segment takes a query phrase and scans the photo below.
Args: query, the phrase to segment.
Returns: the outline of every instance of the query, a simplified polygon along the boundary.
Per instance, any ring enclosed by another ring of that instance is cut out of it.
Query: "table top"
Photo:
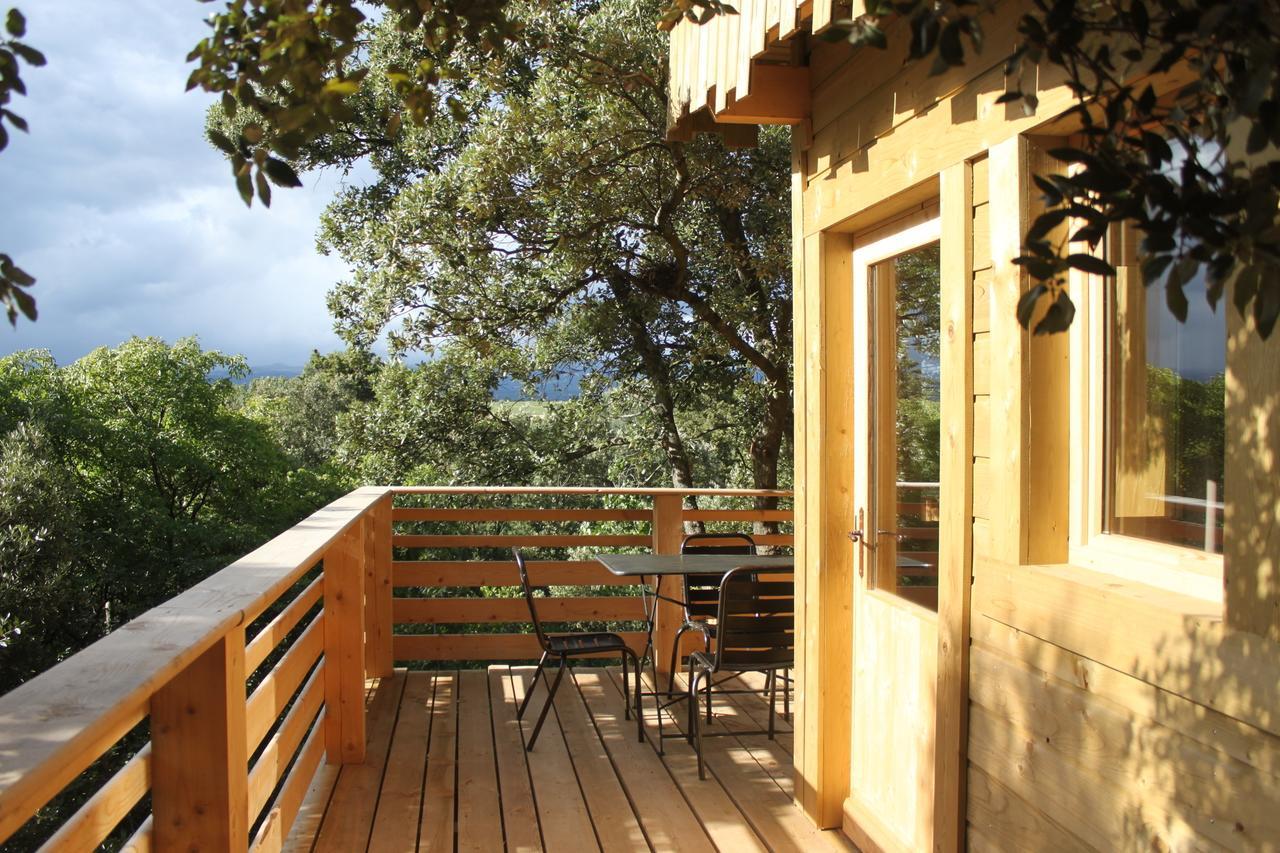
[[[685,555],[629,554],[597,554],[593,557],[614,575],[622,576],[708,574],[725,573],[740,566],[765,566],[789,569],[794,567],[794,556],[715,555],[707,554]]]

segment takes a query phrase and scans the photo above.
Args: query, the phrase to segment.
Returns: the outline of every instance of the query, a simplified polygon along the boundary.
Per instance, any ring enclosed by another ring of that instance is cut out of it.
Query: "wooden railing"
[[[392,583],[399,594],[392,600],[394,658],[406,661],[508,660],[537,658],[539,650],[527,626],[528,616],[524,601],[516,597],[518,580],[510,548],[517,547],[528,553],[531,582],[544,586],[597,587],[595,591],[550,598],[539,608],[542,619],[567,622],[635,622],[643,617],[641,598],[633,587],[630,594],[618,594],[635,580],[613,577],[591,558],[590,553],[623,549],[668,550],[696,525],[751,530],[753,525],[790,526],[793,511],[742,506],[709,508],[704,504],[747,503],[763,495],[790,497],[786,494],[739,490],[602,489],[460,488],[395,488],[398,502],[428,505],[396,506]],[[791,547],[791,533],[754,533],[757,543],[770,547]],[[644,634],[639,629],[621,632],[636,650],[643,647]],[[461,589],[487,587],[487,594],[449,595]],[[510,630],[491,632],[496,625],[510,625]],[[461,625],[469,626],[467,634],[451,630]],[[696,500],[705,505],[696,509],[685,504]],[[452,506],[465,501],[487,506]],[[444,497],[451,506],[431,505]],[[505,532],[517,526],[524,528],[520,533]]]
[[[125,844],[126,849],[279,850],[288,835],[319,764],[362,763],[365,754],[365,678],[389,674],[395,662],[531,658],[536,648],[524,632],[458,634],[452,626],[524,622],[522,604],[511,596],[430,597],[442,587],[513,587],[515,568],[502,554],[513,545],[557,555],[533,562],[536,584],[615,588],[621,584],[588,561],[590,551],[631,547],[676,552],[687,524],[788,523],[791,511],[719,505],[787,494],[728,490],[598,489],[427,489],[370,487],[355,490],[196,586],[155,608],[0,699],[0,840],[8,839],[90,768],[123,751],[127,758],[47,840],[46,849],[89,850],[136,822],[148,794],[151,810]],[[558,598],[555,619],[610,622],[640,618],[638,597],[582,594]],[[528,527],[519,533],[459,530],[459,525]],[[758,536],[763,545],[790,545],[789,533]],[[465,500],[504,502],[506,506],[456,506]],[[597,525],[628,526],[624,532],[593,530]],[[686,498],[704,502],[698,510],[684,507]],[[675,631],[669,613],[662,631]],[[532,500],[556,506],[526,506]]]

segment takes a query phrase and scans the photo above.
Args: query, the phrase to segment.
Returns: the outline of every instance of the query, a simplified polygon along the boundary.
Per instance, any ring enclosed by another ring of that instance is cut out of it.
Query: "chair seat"
[[[547,637],[548,649],[552,654],[569,654],[595,652],[621,651],[627,647],[622,637],[615,633],[603,632],[596,633],[581,633],[565,635],[551,635]]]

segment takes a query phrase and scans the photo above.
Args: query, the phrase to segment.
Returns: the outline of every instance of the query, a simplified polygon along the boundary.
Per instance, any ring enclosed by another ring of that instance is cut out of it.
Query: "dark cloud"
[[[64,363],[100,345],[113,345],[134,334],[176,338],[197,333],[205,346],[246,354],[252,363],[303,363],[311,349],[339,347],[324,305],[325,292],[347,272],[340,260],[319,255],[313,242],[317,218],[337,186],[335,176],[307,176],[305,189],[276,192],[271,210],[245,208],[236,193],[224,160],[202,139],[207,95],[185,92],[186,53],[205,32],[200,3],[159,0],[104,3],[99,0],[31,0],[21,5],[29,21],[28,41],[46,54],[50,65],[24,73],[30,94],[12,106],[32,124],[30,137],[17,132],[0,156],[0,247],[38,279],[39,322],[0,329],[0,352],[33,347],[49,348]]]

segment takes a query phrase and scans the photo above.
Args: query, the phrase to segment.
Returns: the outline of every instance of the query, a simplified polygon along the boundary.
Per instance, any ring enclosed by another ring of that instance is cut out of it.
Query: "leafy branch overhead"
[[[1020,104],[1031,115],[1038,105],[1035,81],[1045,76],[1042,65],[1060,68],[1076,102],[1067,113],[1079,127],[1078,141],[1050,153],[1064,164],[1061,173],[1035,178],[1046,206],[1025,235],[1020,263],[1036,282],[1018,306],[1019,321],[1043,334],[1068,328],[1075,310],[1065,285],[1070,270],[1110,276],[1114,268],[1100,257],[1099,246],[1112,228],[1128,222],[1141,236],[1142,273],[1148,287],[1162,287],[1169,310],[1181,321],[1187,317],[1189,283],[1205,280],[1209,304],[1215,308],[1228,288],[1242,317],[1252,315],[1260,336],[1269,337],[1280,315],[1280,228],[1276,227],[1280,192],[1280,41],[1280,2],[1265,0],[1032,0],[1018,22],[1016,47],[1004,60],[1008,89],[997,103]],[[909,30],[911,60],[932,59],[935,75],[966,62],[983,48],[983,21],[1005,10],[993,0],[868,0],[866,15],[838,22],[827,36],[870,47],[886,48],[891,16],[903,18]]]
[[[14,94],[26,95],[26,88],[21,76],[20,62],[33,67],[45,66],[46,60],[42,53],[21,41],[26,33],[26,21],[19,9],[9,9],[4,24],[5,35],[0,36],[0,151],[7,147],[9,135],[4,123],[24,132],[28,131],[27,121],[11,110],[9,105]],[[27,291],[35,283],[35,279],[16,265],[9,255],[0,252],[0,302],[4,303],[9,322],[15,325],[19,311],[30,320],[36,320],[35,301]]]

